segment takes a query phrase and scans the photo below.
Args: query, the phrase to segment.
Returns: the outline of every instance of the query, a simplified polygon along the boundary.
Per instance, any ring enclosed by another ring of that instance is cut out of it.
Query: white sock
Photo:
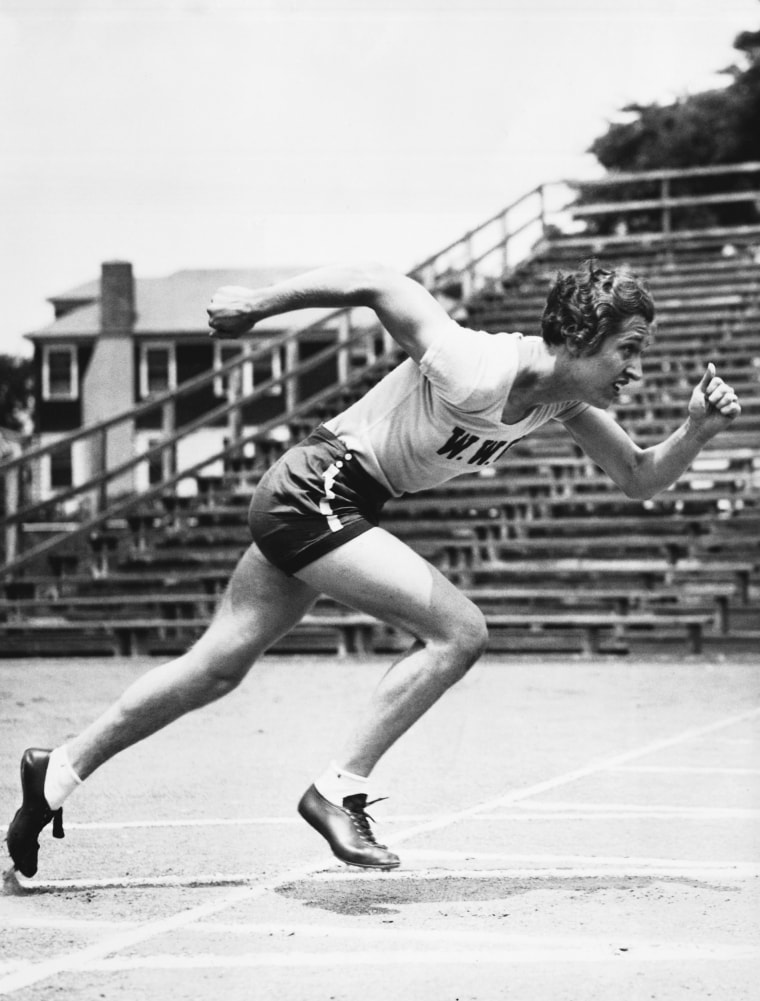
[[[50,756],[44,784],[44,796],[51,810],[57,810],[67,798],[83,781],[76,773],[71,765],[65,745],[53,750]]]
[[[314,784],[318,792],[329,801],[336,805],[342,805],[344,797],[359,793],[368,793],[369,778],[351,773],[340,767],[333,761],[324,774],[317,779]]]

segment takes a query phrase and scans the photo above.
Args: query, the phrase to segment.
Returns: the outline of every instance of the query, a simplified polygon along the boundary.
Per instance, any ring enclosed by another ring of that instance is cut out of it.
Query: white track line
[[[169,829],[223,827],[302,825],[303,821],[295,814],[291,816],[255,818],[190,818],[155,820],[150,819],[138,820],[80,822],[66,822],[65,826],[66,830],[97,831],[136,829]],[[7,825],[0,825],[0,832],[7,830]]]
[[[200,936],[288,938],[322,939],[377,942],[378,932],[376,927],[319,923],[311,925],[294,922],[290,924],[274,922],[243,922],[201,921],[188,926],[184,931]],[[582,946],[590,941],[590,937],[543,934],[539,936],[509,934],[498,931],[477,931],[461,928],[440,928],[433,930],[410,927],[387,925],[382,932],[383,942],[409,942],[414,941],[432,945],[439,945],[444,942],[486,945],[530,946],[539,943],[546,946]],[[40,918],[37,924],[28,927],[55,927],[53,921],[46,925]]]
[[[537,854],[419,849],[406,849],[405,857],[419,859],[456,861],[472,860],[485,862],[492,861],[507,862],[536,867],[547,865],[560,865],[594,867],[600,872],[604,872],[606,867],[623,867],[628,866],[636,870],[649,868],[664,869],[677,872],[681,870],[703,867],[713,870],[720,869],[730,870],[744,868],[760,874],[760,863],[739,863],[735,860],[676,859],[659,857],[607,856],[543,853]]]
[[[189,876],[107,877],[95,879],[41,881],[37,880],[27,880],[17,874],[13,877],[17,882],[20,896],[60,892],[79,892],[91,890],[161,888],[191,888],[245,886],[249,887],[257,881],[256,873],[234,874],[215,873]]]
[[[65,972],[79,970],[84,966],[139,943],[188,925],[245,901],[255,899],[286,883],[315,874],[324,868],[324,862],[294,868],[253,887],[237,887],[219,899],[182,911],[163,919],[147,922],[134,928],[130,928],[83,949],[32,964],[0,980],[0,994],[6,994]],[[395,836],[394,843],[400,843],[420,834],[440,829],[469,818],[574,782],[585,777],[725,728],[756,717],[760,714],[760,707],[701,726],[688,729],[672,737],[651,742],[639,748],[606,758],[547,780],[450,814],[442,818],[421,824]],[[419,955],[415,954],[415,962],[419,963]]]
[[[219,899],[178,912],[168,917],[139,924],[121,931],[87,947],[37,963],[30,964],[0,980],[0,994],[7,994],[65,972],[79,971],[91,963],[148,940],[186,926],[241,903],[264,895],[284,883],[311,875],[323,867],[324,862],[294,868],[255,886],[237,887]]]
[[[749,776],[760,776],[760,768],[689,766],[654,766],[638,765],[636,766],[620,766],[609,770],[613,772],[622,773],[693,775]]]
[[[104,959],[83,964],[79,969],[83,972],[107,973],[124,972],[138,969],[169,970],[293,968],[324,968],[335,970],[356,967],[412,966],[418,968],[423,963],[430,967],[535,964],[622,962],[637,964],[644,962],[733,962],[759,959],[760,949],[751,944],[687,943],[640,943],[634,946],[592,941],[582,945],[561,946],[555,943],[548,947],[537,939],[532,946],[496,947],[489,949],[389,949],[384,947],[368,950],[259,952],[226,956],[216,954],[187,956],[159,955]]]
[[[424,823],[389,838],[389,844],[399,844],[420,834],[438,830],[451,824],[493,811],[579,780],[608,770],[657,752],[701,737],[714,732],[760,716],[760,706],[739,714],[698,727],[688,729],[672,737],[653,741],[639,748],[600,760],[556,777],[484,802],[437,820]]]
[[[696,878],[714,878],[716,874],[745,878],[760,876],[760,863],[688,859],[531,854],[424,849],[418,850],[409,849],[404,852],[405,859],[431,863],[446,862],[489,864],[498,863],[515,863],[509,870],[481,868],[459,870],[457,875],[473,879],[489,879],[502,876],[505,872],[534,876],[563,874],[569,877],[576,874],[603,876],[613,873],[627,875],[646,873],[673,876],[688,874]],[[185,888],[251,886],[257,882],[256,873],[227,874],[217,873],[191,876],[119,877],[81,880],[18,881],[23,893],[29,895],[59,892],[82,892],[108,889]],[[387,874],[348,867],[311,874],[314,881],[368,878],[381,880],[445,878],[455,873],[449,869],[400,869]]]
[[[760,810],[749,809],[692,808],[687,812],[680,811],[676,808],[663,807],[637,811],[630,810],[600,809],[596,811],[573,810],[543,811],[526,811],[518,813],[490,813],[486,815],[472,817],[469,821],[482,823],[495,822],[499,823],[529,821],[534,823],[542,821],[554,823],[561,821],[583,822],[603,820],[672,820],[701,822],[706,820],[717,821],[756,820],[760,819]]]
[[[249,818],[193,818],[154,820],[150,819],[138,820],[79,822],[66,822],[66,831],[101,831],[135,829],[168,829],[221,827],[274,826],[303,826],[303,821],[295,814],[286,816]],[[399,814],[387,819],[386,822],[403,823],[427,821],[443,815],[442,814]],[[8,825],[0,825],[0,832],[5,832]]]
[[[552,821],[560,819],[597,819],[602,812],[615,820],[633,814],[656,819],[713,819],[717,820],[754,819],[760,817],[760,808],[681,807],[675,806],[645,806],[634,804],[537,803],[527,807],[520,803],[514,805],[519,812],[491,814],[469,818],[475,821],[534,821],[538,819],[549,819],[543,814],[552,813]],[[299,817],[283,817],[227,819],[203,818],[155,821],[151,820],[92,822],[66,822],[66,831],[118,831],[130,829],[170,829],[197,828],[294,825],[302,828],[303,822]],[[449,814],[395,814],[377,817],[380,824],[425,823],[441,819]],[[0,824],[0,833],[6,829]]]
[[[421,882],[432,880],[466,879],[483,881],[545,879],[592,879],[609,878],[630,879],[644,876],[663,879],[683,878],[698,881],[713,882],[719,880],[756,879],[760,874],[760,865],[740,863],[725,867],[721,866],[713,869],[695,862],[691,868],[670,865],[638,867],[626,864],[601,867],[593,864],[585,867],[581,865],[552,867],[526,864],[509,868],[461,869],[442,868],[409,870],[401,869],[394,871],[392,880]],[[339,869],[321,872],[310,878],[315,882],[341,882],[355,880],[388,880],[387,876],[368,870]]]
[[[556,813],[572,812],[592,815],[609,811],[647,817],[654,813],[666,811],[674,816],[689,817],[693,816],[704,817],[714,816],[718,819],[727,818],[753,818],[760,815],[760,810],[756,808],[704,807],[656,805],[600,803],[578,803],[570,801],[532,802],[525,810],[552,818]],[[490,814],[479,819],[490,819],[496,815]],[[503,816],[511,816],[514,814],[507,814]]]

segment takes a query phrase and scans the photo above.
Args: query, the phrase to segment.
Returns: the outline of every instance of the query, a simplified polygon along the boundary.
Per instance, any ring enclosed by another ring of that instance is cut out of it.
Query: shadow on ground
[[[275,892],[290,899],[302,901],[305,906],[345,915],[398,914],[404,905],[421,904],[448,904],[503,901],[506,905],[510,898],[541,890],[560,891],[572,895],[585,895],[612,890],[632,891],[646,889],[656,884],[672,884],[705,890],[728,892],[736,888],[680,877],[646,876],[612,877],[540,877],[512,878],[501,876],[431,878],[421,877],[416,880],[395,880],[391,874],[387,879],[370,881],[359,879],[352,885],[350,880],[321,883],[305,880],[282,885]]]

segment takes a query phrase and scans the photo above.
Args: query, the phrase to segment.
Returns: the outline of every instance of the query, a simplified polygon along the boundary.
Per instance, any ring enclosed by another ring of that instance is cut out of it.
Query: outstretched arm
[[[236,337],[252,329],[257,322],[267,317],[305,308],[334,308],[364,306],[372,308],[387,331],[416,362],[420,359],[442,325],[452,322],[445,311],[422,285],[399,273],[379,265],[331,266],[317,269],[267,287],[256,289],[228,286],[220,288],[213,297],[208,309],[209,323],[213,333],[223,336]]]
[[[598,464],[629,497],[647,499],[673,484],[690,465],[707,442],[736,419],[741,414],[741,406],[732,388],[716,375],[715,366],[710,362],[700,383],[691,394],[686,422],[662,442],[644,449],[638,447],[611,416],[602,410],[590,408],[566,423],[566,427],[587,455]]]

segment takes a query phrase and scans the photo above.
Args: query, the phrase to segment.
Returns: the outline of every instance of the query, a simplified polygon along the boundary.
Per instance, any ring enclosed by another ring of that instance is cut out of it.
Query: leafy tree
[[[732,80],[725,88],[707,91],[683,98],[669,105],[630,105],[622,110],[633,116],[628,122],[611,124],[606,133],[596,139],[589,150],[606,169],[622,172],[723,165],[760,160],[760,31],[744,31],[734,40],[734,48],[742,54],[743,66],[734,65],[722,71]],[[716,207],[692,207],[673,214],[674,228],[717,224],[724,225],[757,222],[760,217],[757,206],[750,201]],[[733,177],[691,179],[674,184],[671,195],[708,194],[715,191],[753,190],[757,177],[737,175]],[[582,202],[639,199],[658,195],[657,182],[641,182],[621,190],[590,184],[583,186],[579,197]],[[625,215],[631,229],[650,229],[654,220],[653,214],[644,212],[636,216]],[[593,226],[601,232],[610,231],[618,220],[608,215]]]
[[[23,358],[0,354],[0,426],[18,431],[27,429],[31,412],[33,399],[33,371],[31,359]]]

